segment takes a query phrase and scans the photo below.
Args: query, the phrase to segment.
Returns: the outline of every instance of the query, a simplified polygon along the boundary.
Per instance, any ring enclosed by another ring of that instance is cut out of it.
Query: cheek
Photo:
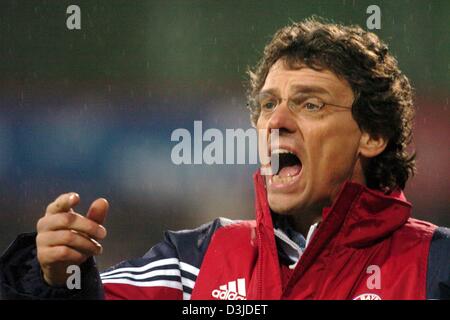
[[[356,124],[346,122],[347,126],[343,122],[318,126],[305,131],[305,139],[308,143],[310,158],[310,164],[312,168],[311,174],[320,176],[324,180],[339,180],[343,175],[347,175],[349,170],[353,164],[355,155],[358,147],[360,134]],[[329,179],[324,178],[328,175]]]

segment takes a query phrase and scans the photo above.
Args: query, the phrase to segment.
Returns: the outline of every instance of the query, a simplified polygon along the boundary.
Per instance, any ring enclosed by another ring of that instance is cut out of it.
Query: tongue
[[[301,170],[301,165],[299,164],[294,165],[285,167],[284,167],[279,171],[277,175],[281,177],[295,176],[295,175],[299,174]]]

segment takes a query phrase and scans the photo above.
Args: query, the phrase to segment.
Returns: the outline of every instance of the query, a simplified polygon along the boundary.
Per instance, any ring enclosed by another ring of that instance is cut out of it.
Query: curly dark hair
[[[415,173],[415,154],[408,154],[407,147],[412,139],[412,127],[414,112],[412,88],[407,77],[399,70],[396,59],[388,52],[388,47],[374,33],[365,31],[360,26],[346,26],[326,22],[320,18],[314,17],[285,27],[277,31],[271,41],[266,45],[262,57],[255,67],[248,70],[249,78],[247,97],[253,125],[257,122],[261,110],[254,99],[263,86],[270,68],[281,57],[289,68],[295,69],[305,65],[316,70],[328,69],[349,82],[355,96],[355,100],[352,106],[352,115],[362,131],[366,132],[375,137],[382,137],[388,140],[386,149],[379,155],[368,160],[364,165],[364,173],[368,187],[388,192],[398,187],[404,190],[407,179]]]

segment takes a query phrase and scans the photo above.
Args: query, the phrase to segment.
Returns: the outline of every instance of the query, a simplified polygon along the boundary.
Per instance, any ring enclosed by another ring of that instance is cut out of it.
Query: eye
[[[319,111],[323,108],[324,104],[320,99],[316,98],[310,98],[303,102],[303,108],[304,110],[312,112]]]
[[[276,106],[276,102],[272,101],[266,101],[261,103],[261,109],[267,111],[272,111]]]
[[[304,108],[309,111],[317,111],[321,109],[322,105],[320,104],[318,104],[310,102],[306,102],[304,105]]]

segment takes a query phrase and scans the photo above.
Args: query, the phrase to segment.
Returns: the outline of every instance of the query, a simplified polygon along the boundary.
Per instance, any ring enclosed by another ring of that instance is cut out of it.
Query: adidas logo
[[[240,278],[234,281],[231,281],[224,285],[221,285],[219,288],[212,291],[212,297],[222,300],[246,300],[246,295],[245,278]]]

